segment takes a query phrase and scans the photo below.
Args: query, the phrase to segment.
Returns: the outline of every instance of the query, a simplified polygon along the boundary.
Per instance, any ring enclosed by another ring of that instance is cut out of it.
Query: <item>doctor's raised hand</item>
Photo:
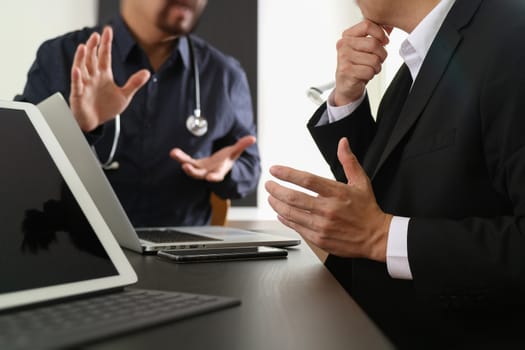
[[[348,180],[346,184],[283,166],[273,166],[270,170],[271,174],[278,179],[298,186],[314,192],[317,196],[312,195],[285,187],[273,181],[269,181],[264,185],[269,194],[269,202],[272,208],[277,212],[279,220],[285,225],[295,230],[306,240],[327,252],[342,257],[366,258],[382,262],[386,261],[387,238],[392,215],[384,213],[378,205],[369,179],[353,153],[346,138],[342,138],[339,142],[337,155]]]
[[[111,27],[105,27],[101,36],[97,33],[93,33],[85,43],[77,46],[71,71],[71,91],[69,99],[71,109],[79,125],[83,131],[91,131],[100,125],[112,119],[127,107],[137,90],[145,84],[151,75],[145,68],[132,75],[122,87],[117,86],[114,81],[111,63],[111,50],[113,34]]]

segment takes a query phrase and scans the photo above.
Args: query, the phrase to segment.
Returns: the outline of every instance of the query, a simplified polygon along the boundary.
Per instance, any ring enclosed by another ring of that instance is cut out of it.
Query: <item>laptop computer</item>
[[[0,281],[0,349],[33,349],[67,347],[163,322],[240,304],[236,299],[171,292],[133,290],[127,287],[137,282],[137,277],[88,191],[40,112],[35,106],[27,103],[0,101],[0,157],[2,164],[0,175],[0,221],[2,225],[0,236]],[[181,299],[192,301],[199,300],[199,306],[195,308],[186,304],[179,307]],[[136,310],[142,310],[139,318]]]
[[[71,111],[61,95],[57,93],[49,97],[38,105],[48,124],[89,193],[102,216],[121,246],[139,253],[155,253],[160,250],[199,249],[226,247],[266,246],[283,247],[297,245],[301,240],[277,235],[220,226],[201,226],[133,228],[111,186],[74,118]]]

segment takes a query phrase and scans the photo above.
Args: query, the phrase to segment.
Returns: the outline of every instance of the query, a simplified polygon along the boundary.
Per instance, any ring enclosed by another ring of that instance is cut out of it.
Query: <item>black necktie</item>
[[[378,111],[377,120],[377,131],[366,154],[363,165],[365,170],[370,177],[378,164],[380,157],[384,150],[394,127],[397,121],[408,96],[412,85],[412,78],[409,69],[404,63],[399,70],[382,98]]]

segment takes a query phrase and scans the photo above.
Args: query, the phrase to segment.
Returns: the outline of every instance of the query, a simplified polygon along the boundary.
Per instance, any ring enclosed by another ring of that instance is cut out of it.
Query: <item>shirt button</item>
[[[153,83],[157,83],[158,79],[155,75],[152,79]]]

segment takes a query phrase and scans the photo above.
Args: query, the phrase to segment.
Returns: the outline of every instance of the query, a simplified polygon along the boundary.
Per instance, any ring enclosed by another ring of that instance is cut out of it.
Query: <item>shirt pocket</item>
[[[410,140],[405,149],[403,153],[402,159],[412,158],[424,155],[445,149],[450,147],[454,145],[455,141],[456,133],[456,128],[448,130],[441,131],[433,135],[423,138],[419,138],[414,140]]]

